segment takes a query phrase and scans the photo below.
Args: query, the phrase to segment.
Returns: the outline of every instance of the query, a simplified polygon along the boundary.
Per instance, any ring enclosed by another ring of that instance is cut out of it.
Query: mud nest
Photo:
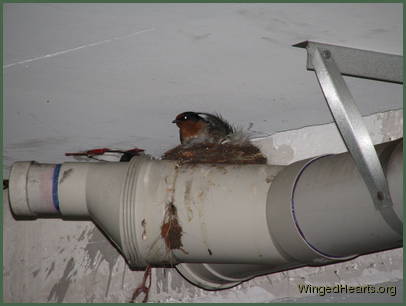
[[[266,164],[266,157],[261,153],[259,149],[250,143],[241,144],[237,144],[225,143],[227,144],[201,143],[203,144],[185,145],[180,145],[164,153],[161,159],[168,160],[175,160],[180,161],[183,163],[210,163],[233,164]]]

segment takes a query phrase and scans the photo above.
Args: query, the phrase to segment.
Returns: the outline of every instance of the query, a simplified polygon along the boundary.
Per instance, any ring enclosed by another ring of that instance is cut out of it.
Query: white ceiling
[[[42,162],[56,162],[73,160],[65,157],[63,153],[100,147],[123,148],[139,147],[156,156],[178,143],[177,129],[171,122],[177,113],[189,110],[218,112],[231,122],[247,128],[253,122],[253,129],[261,134],[332,121],[314,74],[305,69],[306,51],[290,46],[305,39],[402,55],[403,33],[402,4],[208,4],[4,4],[4,53],[3,57],[4,119],[4,169],[6,177],[10,163],[19,160],[36,160]],[[384,110],[402,108],[402,85],[346,78],[361,112],[365,115]]]

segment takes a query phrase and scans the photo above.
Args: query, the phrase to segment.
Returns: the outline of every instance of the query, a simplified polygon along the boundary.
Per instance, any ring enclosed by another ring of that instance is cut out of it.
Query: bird
[[[172,122],[176,124],[179,128],[180,141],[182,145],[201,143],[222,143],[228,139],[237,130],[218,114],[214,114],[199,112],[188,111],[178,114]]]

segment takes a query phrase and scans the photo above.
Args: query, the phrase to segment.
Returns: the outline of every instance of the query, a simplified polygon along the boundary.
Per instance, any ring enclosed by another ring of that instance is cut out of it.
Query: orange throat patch
[[[184,122],[179,123],[180,133],[180,138],[182,142],[187,139],[190,138],[194,138],[199,136],[201,132],[205,129],[207,124],[205,122],[201,121],[193,121],[189,120]]]

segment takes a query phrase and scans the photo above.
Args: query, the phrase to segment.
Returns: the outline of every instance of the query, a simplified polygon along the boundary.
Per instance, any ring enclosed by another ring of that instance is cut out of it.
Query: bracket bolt
[[[323,50],[321,53],[321,54],[325,59],[329,59],[331,56],[331,52],[328,50]]]
[[[383,192],[379,191],[377,193],[377,198],[379,201],[383,201],[384,200],[384,196]]]

